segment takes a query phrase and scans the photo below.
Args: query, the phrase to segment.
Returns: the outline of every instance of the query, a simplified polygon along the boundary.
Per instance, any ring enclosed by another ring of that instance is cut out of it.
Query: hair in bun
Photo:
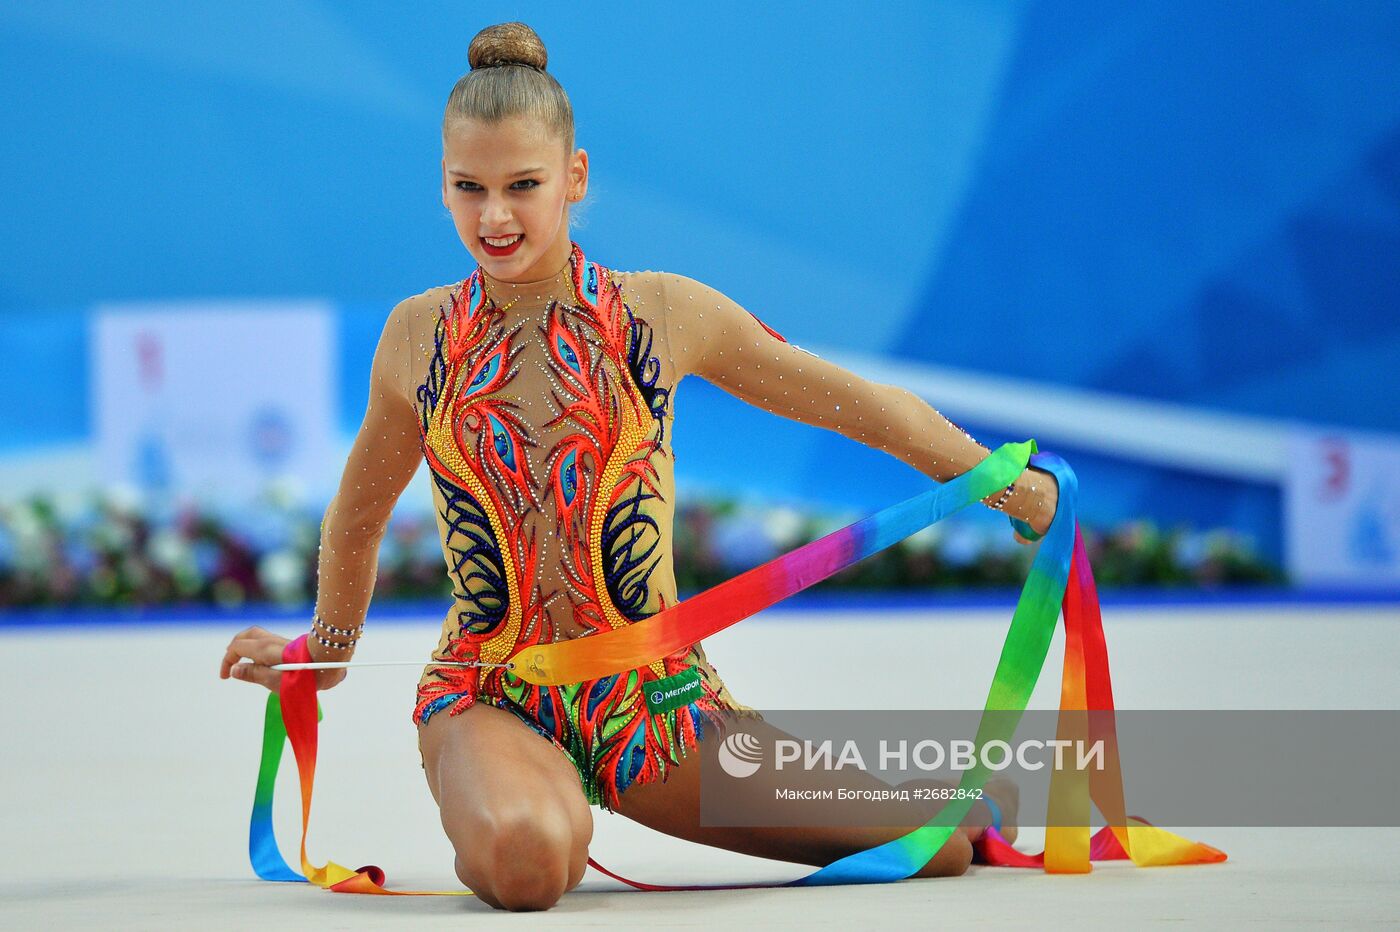
[[[546,71],[547,55],[544,43],[531,27],[518,21],[486,27],[470,43],[468,57],[471,70],[457,81],[449,97],[444,116],[444,134],[455,119],[472,119],[490,123],[525,114],[539,121],[541,126],[565,144],[568,153],[574,150],[574,123],[572,109],[566,93],[555,77]]]
[[[543,72],[546,68],[547,56],[545,46],[534,30],[524,23],[512,22],[487,27],[477,34],[470,43],[468,54],[470,69],[475,70],[494,66],[517,64],[526,65]]]

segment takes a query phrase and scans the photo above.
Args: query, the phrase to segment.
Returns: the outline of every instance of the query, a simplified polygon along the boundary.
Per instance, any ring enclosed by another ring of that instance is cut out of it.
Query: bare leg
[[[453,717],[441,711],[420,728],[420,747],[429,787],[439,806],[442,824],[456,852],[456,875],[484,902],[497,909],[534,910],[550,908],[564,893],[578,885],[585,871],[593,828],[592,816],[573,766],[560,751],[508,712],[480,703]]]
[[[709,827],[700,825],[700,762],[697,751],[668,772],[666,781],[631,786],[619,799],[618,813],[671,836],[747,854],[822,867],[843,857],[898,838],[922,823],[901,827],[877,826],[785,827]],[[962,826],[917,874],[919,877],[962,875],[972,861],[971,841],[980,836],[986,821],[984,815],[981,823]],[[810,771],[805,788],[835,787],[882,789],[888,786],[868,773]],[[991,790],[1004,811],[1005,827],[1014,839],[1015,786],[1000,779]],[[773,799],[773,787],[765,783],[736,782],[735,791],[757,793],[756,799]],[[770,737],[788,737],[785,733],[764,722],[745,723],[748,730]],[[714,730],[706,729],[706,740],[711,740]]]

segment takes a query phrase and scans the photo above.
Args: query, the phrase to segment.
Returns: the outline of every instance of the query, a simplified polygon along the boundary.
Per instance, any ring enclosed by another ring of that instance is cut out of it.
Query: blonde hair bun
[[[474,70],[504,65],[521,64],[545,71],[547,62],[546,48],[538,35],[530,26],[520,22],[511,22],[486,27],[471,40],[468,53],[470,69]]]

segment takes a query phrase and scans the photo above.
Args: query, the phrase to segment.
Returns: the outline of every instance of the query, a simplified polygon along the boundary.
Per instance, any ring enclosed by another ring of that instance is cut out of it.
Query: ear
[[[450,207],[447,196],[447,179],[445,163],[445,156],[441,163],[441,198],[444,208],[450,211]]]
[[[575,152],[570,161],[569,172],[569,199],[576,202],[582,200],[586,195],[588,183],[588,156],[586,151],[580,148]]]

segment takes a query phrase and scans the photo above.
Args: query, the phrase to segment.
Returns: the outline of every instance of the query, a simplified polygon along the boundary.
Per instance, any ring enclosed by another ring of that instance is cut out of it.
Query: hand
[[[221,679],[233,678],[261,685],[274,692],[279,690],[282,671],[271,669],[271,665],[282,662],[284,649],[290,640],[254,625],[234,636],[226,649],[219,673]],[[344,669],[315,670],[317,690],[330,689],[343,680],[348,672]],[[239,662],[245,658],[251,662]]]

